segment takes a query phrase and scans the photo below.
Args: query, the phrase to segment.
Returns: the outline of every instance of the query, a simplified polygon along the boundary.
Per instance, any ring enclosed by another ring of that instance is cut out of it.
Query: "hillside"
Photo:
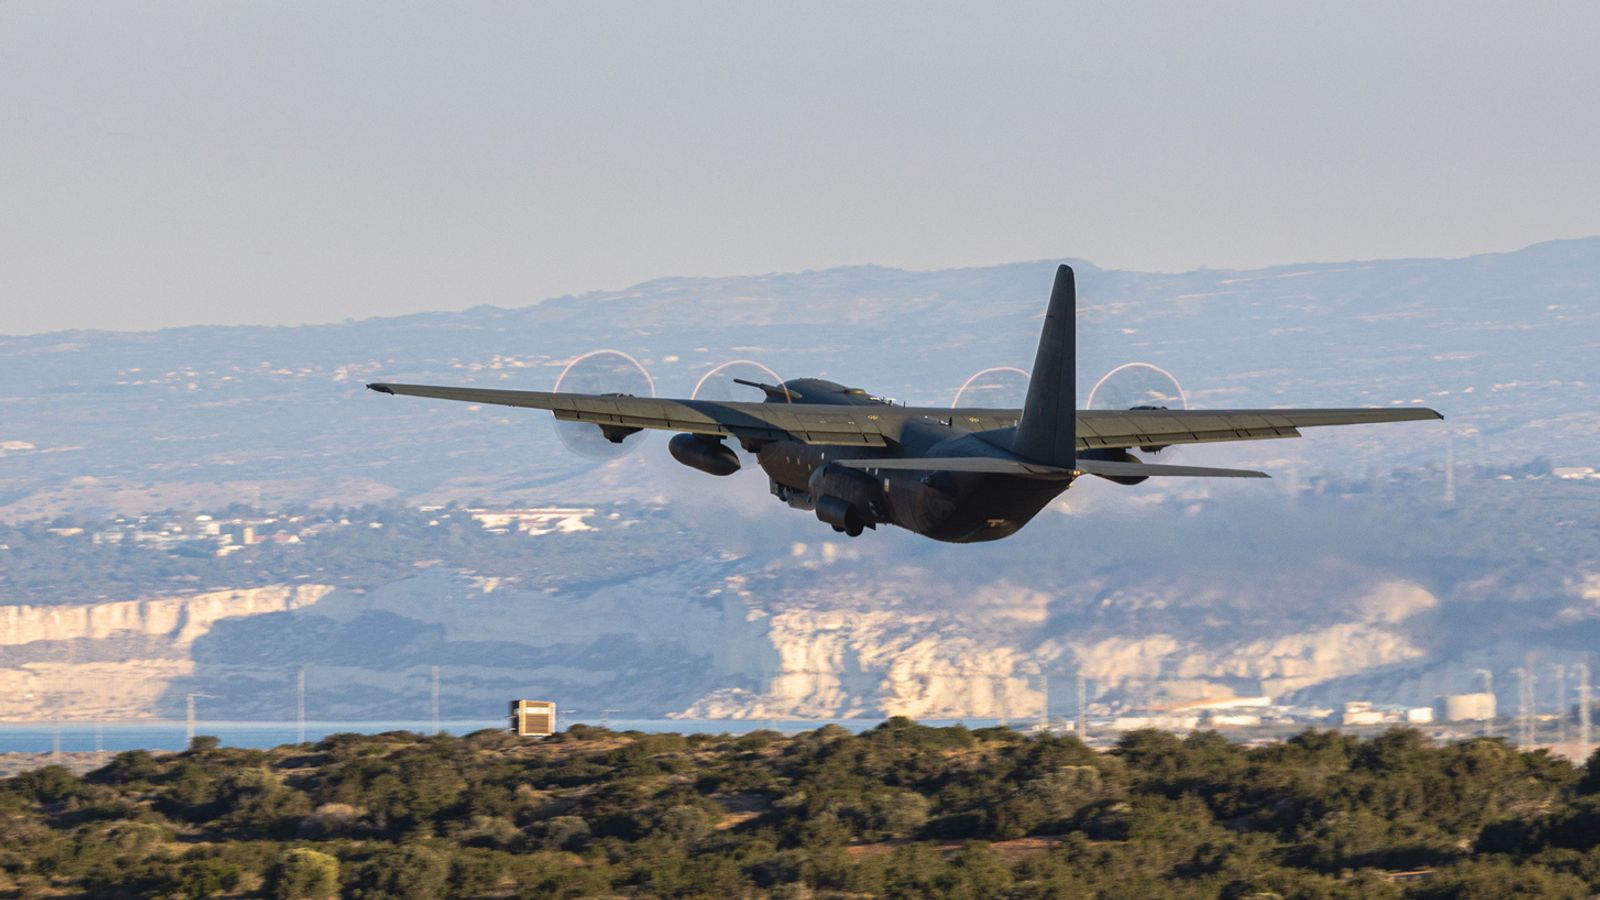
[[[582,477],[587,466],[561,455],[543,419],[507,410],[469,411],[459,405],[392,401],[360,392],[366,380],[427,381],[547,389],[566,360],[597,347],[621,348],[646,363],[663,395],[684,395],[713,364],[754,357],[786,377],[821,375],[914,403],[947,404],[966,376],[986,366],[1030,364],[1053,261],[935,272],[858,268],[754,277],[659,280],[619,292],[552,299],[519,309],[490,308],[305,327],[194,327],[143,333],[67,332],[0,339],[5,417],[0,427],[0,515],[14,519],[63,511],[154,509],[229,499],[276,502],[452,495],[545,482],[595,501],[647,486],[623,475],[613,486]],[[1148,360],[1177,374],[1196,406],[1349,405],[1424,402],[1444,408],[1466,454],[1509,464],[1540,456],[1589,465],[1600,434],[1592,415],[1600,386],[1592,362],[1600,353],[1600,237],[1457,260],[1397,260],[1165,275],[1101,270],[1080,262],[1082,384],[1124,361]],[[1238,451],[1250,459],[1311,459],[1321,467],[1354,457],[1384,464],[1441,458],[1442,430],[1366,429],[1352,436]]]
[[[1314,730],[1280,743],[1246,750],[1209,733],[1182,741],[1154,730],[1131,733],[1109,754],[1095,753],[1071,738],[1027,737],[1001,729],[929,728],[898,718],[859,736],[833,726],[785,738],[769,732],[729,736],[625,733],[578,727],[539,743],[489,731],[458,739],[410,734],[348,735],[266,751],[224,749],[204,737],[182,754],[124,753],[81,779],[56,766],[0,781],[1,891],[138,895],[325,897],[555,896],[990,897],[1331,897],[1586,896],[1600,888],[1600,753],[1582,770],[1541,754],[1518,754],[1496,739],[1430,747],[1416,732],[1396,731],[1365,741]]]

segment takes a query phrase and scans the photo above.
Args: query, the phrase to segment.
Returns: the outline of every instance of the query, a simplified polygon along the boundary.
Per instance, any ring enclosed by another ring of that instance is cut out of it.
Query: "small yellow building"
[[[556,724],[556,703],[548,701],[526,700],[512,700],[510,704],[510,730],[515,734],[522,736],[548,736],[554,733]]]

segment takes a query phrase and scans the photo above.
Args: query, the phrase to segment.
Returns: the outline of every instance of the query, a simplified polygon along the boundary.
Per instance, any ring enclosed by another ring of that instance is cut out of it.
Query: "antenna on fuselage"
[[[1059,265],[1041,334],[1023,411],[1015,431],[1011,450],[1030,461],[1067,468],[1074,468],[1076,444],[1075,336],[1076,316],[1075,277],[1071,266]]]
[[[775,386],[739,378],[735,378],[731,380],[737,384],[757,388],[765,392],[769,399],[790,402],[799,399],[802,395],[782,384]]]

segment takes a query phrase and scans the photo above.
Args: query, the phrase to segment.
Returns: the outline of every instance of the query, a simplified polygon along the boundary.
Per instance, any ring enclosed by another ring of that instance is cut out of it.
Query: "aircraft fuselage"
[[[842,459],[971,457],[1004,455],[991,445],[947,420],[907,422],[893,453],[883,449],[812,445],[796,441],[773,441],[750,447],[770,480],[773,494],[796,508],[816,511],[837,530],[854,533],[882,524],[893,525],[937,540],[961,543],[997,540],[1015,533],[1071,483],[1001,475],[938,471],[849,469],[832,464]],[[823,402],[831,404],[872,405],[886,402],[818,378],[787,382],[799,399],[771,399],[767,402]],[[828,519],[827,497],[843,501],[853,513],[840,506],[837,522]]]

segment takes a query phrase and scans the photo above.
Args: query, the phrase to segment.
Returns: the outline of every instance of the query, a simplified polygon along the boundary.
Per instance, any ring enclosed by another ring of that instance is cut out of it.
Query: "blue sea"
[[[0,752],[48,752],[58,748],[62,751],[182,750],[188,745],[184,720],[142,720],[127,722],[0,723]],[[791,734],[835,724],[856,732],[874,728],[885,720],[880,718],[793,720],[747,720],[634,719],[612,718],[606,726],[617,731],[741,734],[765,728]],[[295,721],[225,721],[203,720],[196,723],[195,734],[217,736],[224,746],[265,748],[299,741],[300,727]],[[305,721],[304,738],[313,742],[331,734],[352,732],[370,734],[392,731],[432,732],[435,724],[429,720],[393,720],[385,721]],[[459,736],[484,729],[505,729],[508,723],[505,718],[438,721],[438,731]],[[925,721],[921,724],[941,726],[960,722],[970,728],[990,727],[998,723],[993,719]],[[562,720],[561,729],[573,723]],[[600,725],[599,720],[582,724]]]

